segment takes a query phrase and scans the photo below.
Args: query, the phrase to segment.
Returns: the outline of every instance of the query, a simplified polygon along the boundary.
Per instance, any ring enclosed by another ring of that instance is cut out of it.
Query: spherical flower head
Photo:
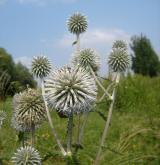
[[[114,42],[113,45],[112,49],[120,49],[126,51],[127,51],[127,44],[122,40],[118,40]]]
[[[85,16],[79,13],[76,13],[74,14],[69,18],[67,22],[68,28],[69,31],[74,34],[78,34],[77,35],[82,33],[86,31],[88,24],[87,26],[87,21]]]
[[[123,72],[128,68],[129,64],[129,58],[127,52],[120,49],[116,49],[112,51],[109,57],[108,62],[110,69],[111,67],[113,71],[116,72]]]
[[[87,70],[89,70],[89,67],[91,67],[94,72],[97,72],[100,66],[100,58],[99,56],[94,50],[90,49],[84,49],[82,50],[73,57],[73,62],[74,66],[77,66],[78,65],[83,68]]]
[[[51,65],[47,57],[43,56],[37,56],[39,57],[34,57],[32,63],[32,70],[33,76],[34,74],[37,78],[41,78],[41,79],[47,76],[48,76],[49,72],[50,74],[51,69]]]
[[[17,130],[22,131],[29,131],[33,125],[36,127],[40,124],[46,119],[46,115],[45,106],[42,96],[39,91],[30,88],[21,93],[16,95],[15,96],[13,100],[13,105],[14,110],[12,120],[12,124]]]
[[[96,99],[97,91],[96,83],[95,82],[91,75],[86,72],[83,68],[77,68],[63,67],[62,69],[58,70],[52,72],[50,76],[45,82],[45,96],[51,108],[53,108],[61,112],[61,111],[65,113],[65,114],[69,114],[71,111],[75,113],[79,113],[83,111],[90,111],[92,105]]]
[[[21,147],[18,149],[17,150],[14,154],[14,156],[12,158],[12,162],[16,165],[41,165],[41,159],[38,151],[34,148],[30,146],[24,146],[26,147]]]

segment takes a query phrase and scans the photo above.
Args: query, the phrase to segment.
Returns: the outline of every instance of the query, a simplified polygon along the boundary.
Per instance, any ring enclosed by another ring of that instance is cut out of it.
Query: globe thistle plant
[[[27,90],[19,94],[15,95],[13,102],[14,110],[12,120],[12,124],[17,130],[22,131],[30,131],[32,125],[34,125],[36,127],[40,124],[41,124],[44,119],[46,118],[46,114],[44,102],[42,98],[42,95],[37,90],[33,89],[27,89]]]
[[[26,147],[21,147],[18,149],[17,150],[14,154],[14,156],[12,158],[12,162],[16,165],[41,165],[41,159],[38,151],[34,148],[30,146],[24,146]]]
[[[43,79],[44,77],[48,76],[49,72],[50,74],[51,69],[51,65],[47,57],[43,56],[37,56],[39,57],[34,57],[32,63],[32,71],[33,75],[34,75],[38,78],[39,78]]]
[[[85,16],[79,13],[76,13],[74,14],[69,18],[67,22],[68,28],[69,31],[74,34],[78,35],[86,31],[88,24],[87,26],[87,21]]]
[[[100,66],[100,58],[99,56],[94,50],[90,49],[84,49],[82,50],[78,53],[74,55],[73,59],[73,63],[76,67],[78,65],[83,68],[87,70],[89,70],[90,66],[94,72],[97,72]]]
[[[109,67],[115,72],[123,72],[128,68],[129,64],[129,58],[127,52],[123,50],[119,49],[114,49],[111,53],[108,60]]]
[[[63,67],[62,69],[53,71],[50,76],[45,82],[45,96],[50,106],[58,111],[63,111],[64,113],[68,113],[72,112],[77,113],[85,111],[89,111],[96,98],[97,90],[97,88],[94,80],[84,69],[80,68],[75,68]]]

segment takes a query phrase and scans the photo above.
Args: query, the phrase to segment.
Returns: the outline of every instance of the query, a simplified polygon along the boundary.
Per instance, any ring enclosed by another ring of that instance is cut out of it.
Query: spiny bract
[[[74,34],[80,34],[86,31],[88,24],[87,26],[87,21],[85,16],[79,13],[76,13],[74,14],[69,18],[67,22],[68,28],[69,31]]]
[[[127,44],[122,40],[116,40],[113,44],[112,50],[113,49],[120,49],[126,51],[127,51]]]
[[[12,126],[16,128],[15,129],[22,131],[30,131],[32,125],[34,125],[36,127],[46,118],[46,114],[44,102],[42,96],[38,90],[32,89],[29,88],[23,92],[14,96],[13,103],[14,108],[12,120]]]
[[[128,67],[129,65],[129,58],[127,52],[120,49],[116,49],[112,51],[109,57],[108,61],[109,67],[113,69],[114,72],[121,72],[125,71]]]
[[[41,165],[41,159],[39,154],[37,150],[30,146],[26,146],[24,147],[19,147],[21,148],[17,149],[17,152],[15,152],[13,157],[12,158],[12,162],[16,165]]]
[[[51,69],[51,65],[47,57],[43,56],[37,56],[39,57],[34,57],[32,63],[32,74],[36,76],[37,78],[41,78],[41,79],[47,76],[48,76],[49,72],[50,74]]]
[[[99,56],[94,50],[90,49],[85,49],[83,50],[82,50],[78,53],[75,54],[73,58],[73,63],[75,66],[79,65],[81,67],[87,69],[85,70],[89,70],[89,67],[91,67],[94,72],[97,72],[100,66],[100,58]]]
[[[63,67],[62,69],[53,71],[49,78],[45,81],[45,96],[50,106],[58,111],[61,111],[67,114],[69,114],[71,111],[77,113],[84,111],[88,111],[91,109],[91,105],[93,104],[96,99],[97,92],[97,88],[94,80],[85,70],[81,68],[77,68]]]

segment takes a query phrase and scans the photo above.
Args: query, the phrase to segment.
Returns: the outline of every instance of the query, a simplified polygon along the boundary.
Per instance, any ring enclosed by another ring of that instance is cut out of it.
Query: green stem
[[[66,157],[66,152],[63,147],[59,139],[57,134],[53,125],[52,119],[49,111],[47,103],[44,96],[45,96],[44,87],[44,82],[42,79],[42,94],[45,105],[45,108],[47,113],[47,117],[51,128],[52,130],[52,134],[53,132],[54,138],[55,138],[60,149],[64,157],[65,155]]]

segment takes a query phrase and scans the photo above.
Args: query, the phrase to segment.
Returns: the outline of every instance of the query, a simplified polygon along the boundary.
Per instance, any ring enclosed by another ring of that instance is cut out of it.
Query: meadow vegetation
[[[160,85],[160,78],[158,77],[153,78],[136,75],[133,76],[129,75],[127,77],[123,77],[119,85],[116,100],[114,107],[111,125],[110,124],[109,134],[106,139],[100,159],[100,164],[103,165],[109,164],[110,165],[131,165],[129,164],[138,165],[160,165],[160,97],[159,93]],[[64,158],[61,154],[55,140],[53,138],[51,130],[47,121],[43,123],[41,127],[36,130],[36,137],[35,146],[38,150],[42,158],[42,164],[47,165],[62,165],[67,163],[70,164],[75,164],[88,165],[92,164],[95,159],[101,137],[108,112],[109,100],[104,100],[103,102],[99,103],[89,115],[88,121],[85,129],[82,148],[75,155],[72,163]],[[13,107],[12,106],[12,98],[8,98],[5,102],[0,102],[0,109],[3,109],[7,113],[7,117],[0,131],[0,164],[7,165],[11,165],[11,158],[16,150],[20,145],[18,134],[11,126],[11,119]],[[57,132],[59,136],[65,147],[66,130],[67,118],[60,118],[55,111],[51,111],[51,115]],[[77,125],[77,117],[74,117],[74,123],[73,134],[76,135]],[[103,81],[104,86],[108,86],[108,79]],[[102,92],[99,88],[98,93],[100,97]],[[76,142],[76,139],[72,140]]]

